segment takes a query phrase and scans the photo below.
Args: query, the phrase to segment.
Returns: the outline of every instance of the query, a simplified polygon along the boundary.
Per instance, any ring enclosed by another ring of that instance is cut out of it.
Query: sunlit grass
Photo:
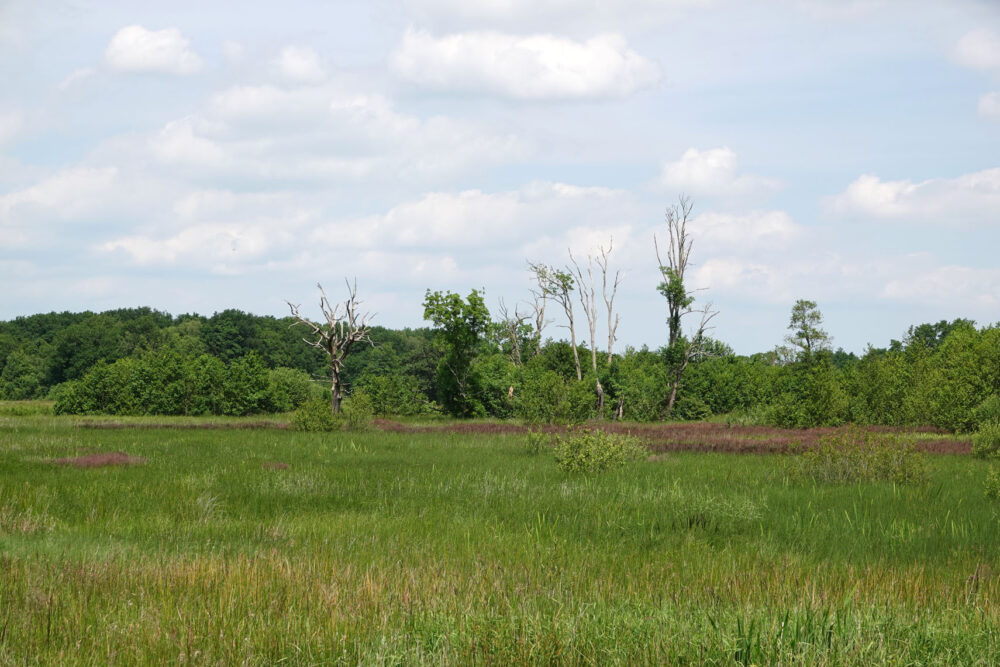
[[[994,664],[1000,660],[1000,505],[982,496],[988,465],[965,456],[931,456],[928,483],[821,484],[788,479],[786,457],[688,453],[666,454],[599,475],[565,475],[549,454],[527,455],[522,436],[428,433],[346,432],[307,434],[284,430],[80,428],[77,419],[25,415],[0,422],[0,662],[270,664],[281,660],[306,664],[631,663]],[[51,460],[113,450],[145,458],[143,465],[85,469],[53,464]]]

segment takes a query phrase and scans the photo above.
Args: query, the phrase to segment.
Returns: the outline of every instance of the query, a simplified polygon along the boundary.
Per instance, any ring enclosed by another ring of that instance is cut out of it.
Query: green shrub
[[[981,425],[977,431],[972,437],[972,454],[978,458],[992,458],[1000,455],[1000,423],[996,422],[986,422]]]
[[[817,447],[808,449],[793,457],[789,467],[790,476],[794,479],[807,479],[818,482],[831,483],[850,483],[876,481],[889,481],[899,484],[914,484],[926,481],[928,474],[927,458],[911,444],[903,444],[886,439],[880,434],[852,429],[843,432],[823,438]]]
[[[293,430],[312,432],[334,431],[340,428],[343,422],[343,416],[334,416],[329,402],[318,399],[311,399],[298,407],[293,414],[291,423]]]
[[[674,406],[672,416],[678,419],[686,421],[702,421],[712,417],[712,412],[708,405],[700,398],[696,396],[681,396],[676,402]]]
[[[572,432],[565,436],[556,436],[553,449],[556,461],[562,470],[569,473],[594,473],[621,466],[628,462],[644,458],[648,451],[633,437],[585,429]]]
[[[279,367],[268,371],[267,405],[273,412],[287,412],[293,410],[311,398],[318,398],[317,393],[322,394],[322,390],[312,381],[308,373],[301,370],[284,367]]]
[[[985,497],[992,500],[996,500],[1000,499],[1000,468],[994,467],[988,473],[985,486]]]
[[[374,416],[371,399],[365,393],[358,393],[344,400],[341,406],[341,413],[344,427],[350,430],[363,430],[369,426]]]
[[[973,422],[978,426],[990,423],[996,424],[1000,423],[1000,394],[995,394],[984,400],[973,412]]]
[[[374,414],[381,417],[417,415],[428,411],[426,398],[420,389],[418,381],[415,377],[398,373],[390,374],[365,373],[360,379],[354,397],[364,393],[370,400],[372,409]]]

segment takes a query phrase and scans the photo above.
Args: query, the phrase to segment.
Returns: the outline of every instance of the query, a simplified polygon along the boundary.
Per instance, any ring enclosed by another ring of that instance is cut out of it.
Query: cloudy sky
[[[264,1],[0,0],[0,319],[38,312],[148,305],[175,313],[239,309],[282,316],[286,298],[310,306],[318,280],[336,297],[346,276],[357,277],[360,294],[385,326],[421,326],[423,290],[485,288],[489,305],[528,297],[527,259],[562,265],[570,248],[581,256],[613,238],[613,261],[627,274],[619,292],[621,344],[659,346],[666,337],[652,235],[663,232],[663,210],[685,192],[695,204],[690,285],[720,310],[715,335],[745,353],[770,349],[783,338],[791,304],[800,297],[818,301],[836,345],[855,351],[902,336],[909,324],[968,316],[982,323],[1000,320],[1000,9],[996,0],[404,0]]]

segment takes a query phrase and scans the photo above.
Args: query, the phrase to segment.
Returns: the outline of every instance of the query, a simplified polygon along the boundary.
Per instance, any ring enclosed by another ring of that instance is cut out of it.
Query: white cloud
[[[189,47],[189,40],[183,37],[178,28],[168,28],[156,31],[147,29],[137,24],[120,29],[112,38],[105,52],[105,61],[112,69],[125,72],[150,72],[180,75],[188,75],[200,71],[202,67],[202,59]]]
[[[717,196],[741,196],[778,190],[782,185],[780,181],[749,174],[739,173],[739,162],[737,154],[727,147],[704,150],[689,148],[676,162],[667,162],[662,165],[658,184],[664,188],[692,195]]]
[[[849,185],[844,193],[824,199],[825,206],[834,213],[885,219],[901,219],[917,221],[932,221],[944,224],[981,223],[996,223],[1000,204],[1000,168],[994,168],[949,179],[937,178],[915,183],[909,180],[885,181],[874,175],[863,175]]]
[[[950,265],[938,267],[932,270],[889,281],[882,291],[883,298],[919,304],[948,305],[954,306],[960,304],[965,307],[979,311],[987,309],[995,313],[1000,303],[1000,269],[979,269]]]
[[[753,211],[746,214],[733,214],[714,212],[703,213],[692,220],[690,228],[693,237],[706,242],[711,246],[735,246],[747,249],[778,249],[783,248],[803,235],[803,229],[784,211]]]
[[[954,52],[955,60],[960,64],[967,67],[978,69],[1000,69],[1000,36],[987,29],[977,29],[967,33],[957,42]]]
[[[326,77],[326,73],[318,53],[312,49],[303,47],[289,46],[281,51],[274,64],[285,79],[299,83],[317,83],[323,81]]]
[[[491,32],[466,32],[436,38],[427,32],[409,29],[404,35],[401,45],[390,57],[390,66],[397,76],[419,86],[434,90],[491,94],[525,100],[623,97],[659,82],[661,75],[659,67],[628,47],[624,38],[618,35],[602,35],[580,42],[548,34],[523,36]]]
[[[89,214],[98,209],[108,195],[112,193],[116,185],[118,172],[115,167],[105,168],[78,168],[61,171],[32,186],[0,197],[0,222],[23,222],[25,212],[31,210],[44,213],[46,217],[55,217],[63,219],[72,219]]]
[[[985,94],[980,98],[978,106],[978,111],[981,116],[992,119],[1000,120],[1000,91]]]
[[[515,135],[497,133],[473,122],[438,116],[426,118],[401,113],[382,95],[357,91],[338,81],[290,88],[272,85],[234,86],[213,95],[204,113],[171,122],[147,142],[155,157],[163,164],[197,166],[199,175],[225,178],[298,180],[327,183],[330,179],[419,180],[457,172],[472,167],[502,163],[524,157],[529,147]]]

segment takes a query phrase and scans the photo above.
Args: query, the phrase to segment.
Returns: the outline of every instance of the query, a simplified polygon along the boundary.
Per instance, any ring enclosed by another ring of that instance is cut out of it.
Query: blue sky
[[[801,297],[818,301],[835,344],[857,352],[902,336],[909,324],[966,316],[988,324],[1000,316],[1000,4],[985,0],[758,0],[552,0],[164,3],[0,0],[0,319],[38,312],[148,305],[173,312],[212,312],[230,307],[280,316],[287,300],[312,304],[317,280],[336,298],[344,277],[357,277],[361,296],[386,326],[420,326],[423,290],[485,288],[489,305],[528,299],[527,259],[560,265],[615,240],[611,263],[621,269],[619,345],[659,345],[667,338],[652,238],[663,231],[663,211],[684,192],[695,204],[690,285],[720,310],[715,335],[745,354],[780,344],[792,303]]]

